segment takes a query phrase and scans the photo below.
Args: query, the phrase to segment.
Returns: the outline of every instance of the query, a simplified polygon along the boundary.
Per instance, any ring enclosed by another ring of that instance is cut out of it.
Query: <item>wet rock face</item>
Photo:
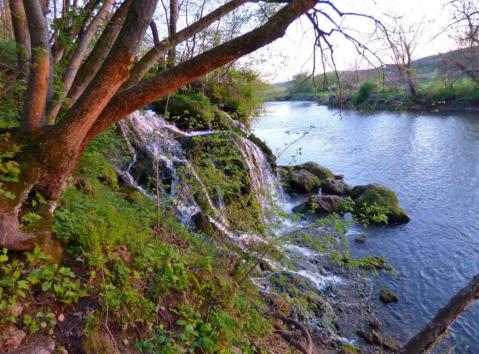
[[[377,183],[372,184],[356,186],[352,188],[350,194],[354,202],[357,209],[368,205],[370,206],[376,204],[377,206],[387,208],[390,213],[386,215],[388,216],[388,223],[399,224],[406,223],[411,220],[409,216],[399,205],[397,195],[392,190],[387,187]]]
[[[290,190],[294,192],[306,193],[315,190],[319,189],[320,183],[319,179],[317,177],[306,170],[302,169],[298,170],[294,170],[289,173],[286,178],[288,185]]]
[[[348,196],[350,193],[351,187],[342,180],[337,180],[333,178],[328,178],[322,182],[321,185],[321,191],[323,195],[327,195]]]

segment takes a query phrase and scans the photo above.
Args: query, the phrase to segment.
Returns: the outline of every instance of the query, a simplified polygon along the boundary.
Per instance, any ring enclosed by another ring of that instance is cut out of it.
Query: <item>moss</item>
[[[276,157],[273,153],[271,149],[268,147],[266,143],[253,134],[249,134],[248,139],[250,140],[261,149],[263,153],[267,156],[269,162],[271,163],[275,163],[276,161]]]
[[[102,175],[98,179],[103,182],[109,186],[114,190],[118,190],[118,178],[117,174],[115,170],[111,165],[108,164],[104,167]]]
[[[120,187],[118,191],[123,198],[128,202],[131,204],[141,204],[147,197],[138,189],[134,187]]]
[[[381,290],[380,291],[380,299],[385,303],[395,302],[399,302],[399,298],[398,295],[387,289],[383,289]]]
[[[398,199],[395,193],[387,187],[377,183],[359,186],[354,187],[351,191],[351,196],[356,204],[356,208],[362,208],[367,205],[371,206],[375,204],[380,207],[386,208],[391,212],[388,215],[388,221],[395,223],[406,223],[410,221],[410,217],[408,215],[399,205]]]
[[[306,163],[294,166],[293,169],[296,170],[305,170],[314,175],[321,181],[323,181],[327,179],[328,178],[333,178],[334,180],[334,173],[330,170],[316,163],[312,162],[306,162]]]
[[[82,342],[82,351],[85,353],[95,353],[116,354],[117,351],[112,343],[108,334],[101,331],[100,328],[85,330]]]
[[[299,192],[309,192],[315,189],[318,189],[320,185],[320,180],[314,175],[303,169],[291,171],[288,175],[286,179],[289,185],[289,189]]]
[[[362,354],[362,351],[358,348],[350,344],[345,344],[340,347],[340,354]]]

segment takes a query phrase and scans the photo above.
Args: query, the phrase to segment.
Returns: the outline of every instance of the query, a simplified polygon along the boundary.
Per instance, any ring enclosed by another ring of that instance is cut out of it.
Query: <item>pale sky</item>
[[[414,59],[447,51],[454,48],[454,41],[446,34],[438,35],[451,20],[450,9],[442,7],[446,0],[403,0],[399,1],[387,0],[362,0],[350,1],[334,2],[342,12],[354,12],[372,15],[386,25],[391,25],[394,21],[387,15],[403,16],[402,23],[407,26],[417,23],[422,20],[426,23],[425,28],[421,33],[418,47],[414,55]],[[303,16],[300,20],[291,25],[285,37],[262,49],[247,59],[262,72],[265,80],[272,83],[290,80],[294,74],[304,71],[312,72],[313,66],[312,54],[314,34],[309,20]],[[346,39],[336,36],[329,39],[335,50],[335,59],[338,70],[346,70],[352,67],[359,57],[354,48]],[[364,18],[350,16],[342,23],[350,29],[350,33],[376,51],[387,46],[372,41],[365,37],[366,33],[371,32],[374,26],[372,21]],[[316,70],[320,74],[322,69],[318,60]],[[339,16],[334,19],[339,21]],[[382,59],[387,62],[386,58]]]

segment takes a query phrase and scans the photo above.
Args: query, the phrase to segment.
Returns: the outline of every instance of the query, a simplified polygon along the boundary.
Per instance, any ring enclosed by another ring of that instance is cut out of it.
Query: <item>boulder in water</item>
[[[345,200],[338,196],[333,195],[329,195],[325,196],[321,195],[322,196],[311,196],[308,202],[303,203],[293,208],[293,212],[298,213],[303,213],[310,212],[317,215],[325,215],[333,213],[343,214],[342,202],[343,204]]]
[[[377,206],[386,208],[389,212],[387,216],[389,223],[394,223],[398,224],[407,223],[411,220],[409,216],[399,205],[397,196],[392,190],[385,186],[377,183],[357,186],[351,189],[350,194],[355,203],[356,213],[360,211],[358,210],[366,206],[378,205]]]
[[[399,298],[398,295],[387,289],[384,289],[380,290],[380,298],[384,303],[399,302]]]
[[[333,172],[326,168],[314,162],[307,162],[302,164],[294,166],[293,165],[293,170],[305,170],[317,177],[321,181],[325,180],[328,178],[333,178],[334,180],[334,176]]]
[[[303,169],[298,170],[294,170],[289,173],[286,178],[288,185],[290,190],[294,192],[310,192],[316,189],[319,189],[320,183],[319,179],[314,175]]]
[[[342,180],[337,180],[333,178],[326,178],[321,184],[321,191],[323,195],[329,195],[348,196],[350,192],[351,188],[351,187]]]

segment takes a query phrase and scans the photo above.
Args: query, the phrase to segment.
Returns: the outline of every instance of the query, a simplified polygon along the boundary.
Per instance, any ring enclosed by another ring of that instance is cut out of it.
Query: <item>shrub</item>
[[[375,84],[371,82],[364,82],[360,87],[358,92],[353,99],[353,103],[358,104],[362,103],[367,99],[368,99],[373,91],[376,87],[376,84]]]

